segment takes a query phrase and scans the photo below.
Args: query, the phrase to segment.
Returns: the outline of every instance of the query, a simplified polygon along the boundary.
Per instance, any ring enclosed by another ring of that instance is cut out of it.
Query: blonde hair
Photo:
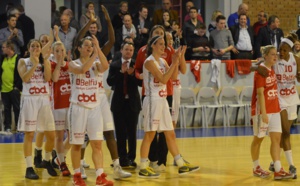
[[[276,50],[276,47],[272,45],[266,45],[268,46],[264,46],[260,48],[260,50],[263,56],[264,56],[268,55],[271,50],[274,49]]]
[[[221,11],[219,10],[215,10],[212,15],[211,20],[212,21],[216,21],[217,16],[221,14],[222,15],[223,15]]]
[[[66,57],[66,49],[64,45],[61,41],[57,41],[53,43],[51,47],[52,53],[54,51],[55,47],[60,46],[64,49],[65,53],[64,51],[64,57]]]

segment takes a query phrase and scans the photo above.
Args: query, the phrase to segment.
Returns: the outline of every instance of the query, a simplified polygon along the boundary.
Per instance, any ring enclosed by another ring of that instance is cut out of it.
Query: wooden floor
[[[156,179],[146,179],[138,178],[138,170],[133,171],[133,176],[128,179],[120,181],[115,181],[115,186],[170,186],[181,186],[206,185],[213,186],[226,185],[239,186],[243,185],[264,186],[279,186],[283,185],[296,186],[300,186],[300,178],[296,180],[280,181],[273,181],[273,176],[268,179],[262,179],[252,176],[252,164],[250,154],[250,145],[252,138],[251,136],[240,137],[216,137],[194,138],[178,139],[177,141],[184,158],[192,163],[201,167],[200,171],[184,176],[178,176],[176,167],[172,165],[173,159],[169,153],[166,173],[162,173],[160,178]],[[38,173],[42,179],[35,181],[29,180],[24,178],[25,168],[25,162],[23,157],[22,144],[17,143],[11,144],[0,144],[0,160],[1,164],[0,173],[0,186],[65,186],[72,185],[71,177],[51,177],[47,174],[46,170],[38,169]],[[262,145],[260,162],[263,167],[267,169],[271,159],[269,153],[270,140],[266,138]],[[300,168],[300,135],[295,133],[292,137],[294,164]],[[112,168],[108,167],[111,162],[107,148],[104,145],[105,171],[108,175],[109,179],[112,179]],[[86,169],[88,177],[86,181],[87,185],[95,185],[95,172],[93,168]],[[86,156],[86,161],[90,164],[92,164],[90,155],[92,150],[88,146]],[[282,160],[283,166],[288,169],[286,161],[283,155]],[[67,155],[67,162],[71,169],[70,158]],[[140,139],[138,142],[138,149],[140,146]],[[136,162],[139,163],[139,157]]]

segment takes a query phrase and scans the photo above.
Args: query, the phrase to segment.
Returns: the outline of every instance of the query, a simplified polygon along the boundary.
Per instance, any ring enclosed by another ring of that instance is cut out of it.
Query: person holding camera
[[[234,44],[231,32],[227,29],[225,29],[226,21],[226,17],[222,15],[218,15],[216,19],[216,29],[211,32],[209,39],[211,48],[212,46],[212,51],[213,59],[227,60],[231,59],[230,52],[233,48]]]

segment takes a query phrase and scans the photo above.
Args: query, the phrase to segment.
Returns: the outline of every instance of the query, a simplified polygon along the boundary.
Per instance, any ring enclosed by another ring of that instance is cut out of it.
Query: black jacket
[[[22,80],[19,75],[18,70],[17,71],[18,64],[20,57],[18,54],[14,54],[17,55],[16,60],[14,71],[14,78],[13,87],[15,87],[19,89],[19,91],[22,91]],[[2,66],[5,56],[3,55],[1,55],[0,60],[0,89],[1,91],[2,83],[2,75],[3,71]]]
[[[120,112],[123,107],[124,104],[128,104],[124,101],[126,101],[123,91],[124,73],[120,72],[122,64],[122,63],[121,59],[117,59],[119,60],[114,61],[110,64],[109,73],[107,78],[107,82],[109,86],[111,86],[114,91],[111,103],[111,111],[114,112]],[[127,106],[127,108],[134,112],[139,112],[141,109],[141,101],[138,89],[139,84],[143,83],[142,82],[141,80],[136,79],[134,71],[132,75],[128,75],[128,83],[127,81],[128,89],[127,87],[128,92],[129,100],[128,98],[129,103]],[[130,65],[132,68],[135,64],[135,62],[132,58]]]
[[[230,30],[232,34],[232,37],[234,41],[234,45],[236,46],[237,42],[238,44],[240,30],[240,26],[239,25],[235,25],[231,27],[230,26]],[[252,27],[250,26],[248,26],[247,29],[248,33],[250,37],[252,48],[254,51],[254,32]]]

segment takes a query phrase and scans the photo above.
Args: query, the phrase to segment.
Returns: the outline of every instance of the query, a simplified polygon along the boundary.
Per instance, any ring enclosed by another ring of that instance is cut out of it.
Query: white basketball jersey
[[[105,91],[103,83],[103,73],[98,73],[98,82],[99,94],[105,94]]]
[[[23,86],[22,95],[26,96],[31,95],[50,95],[50,92],[49,83],[44,80],[44,74],[42,70],[42,65],[40,64],[38,64],[32,76],[29,81],[30,82],[23,82]],[[25,61],[26,69],[29,70],[31,69],[33,65],[29,58],[25,58],[24,61]]]
[[[166,84],[164,84],[160,82],[156,79],[154,77],[145,67],[145,65],[143,65],[143,81],[145,89],[145,95],[152,98],[163,98],[167,96]],[[165,63],[163,59],[161,57],[159,61],[156,61],[154,57],[151,55],[145,60],[153,60],[157,67],[163,74],[166,72]]]
[[[286,61],[283,59],[278,59],[277,63],[274,66],[274,70],[276,74],[278,86],[278,94],[280,106],[283,107],[299,104],[299,98],[295,84],[296,83],[297,65],[296,61],[293,54],[289,53],[290,57],[288,61]]]
[[[96,67],[96,63],[95,61],[93,65],[86,73],[82,74],[76,74],[70,73],[71,89],[71,93],[70,102],[89,108],[94,108],[100,104],[100,103],[98,95],[99,94],[98,87],[98,72]],[[80,59],[73,61],[79,65],[82,65]]]

